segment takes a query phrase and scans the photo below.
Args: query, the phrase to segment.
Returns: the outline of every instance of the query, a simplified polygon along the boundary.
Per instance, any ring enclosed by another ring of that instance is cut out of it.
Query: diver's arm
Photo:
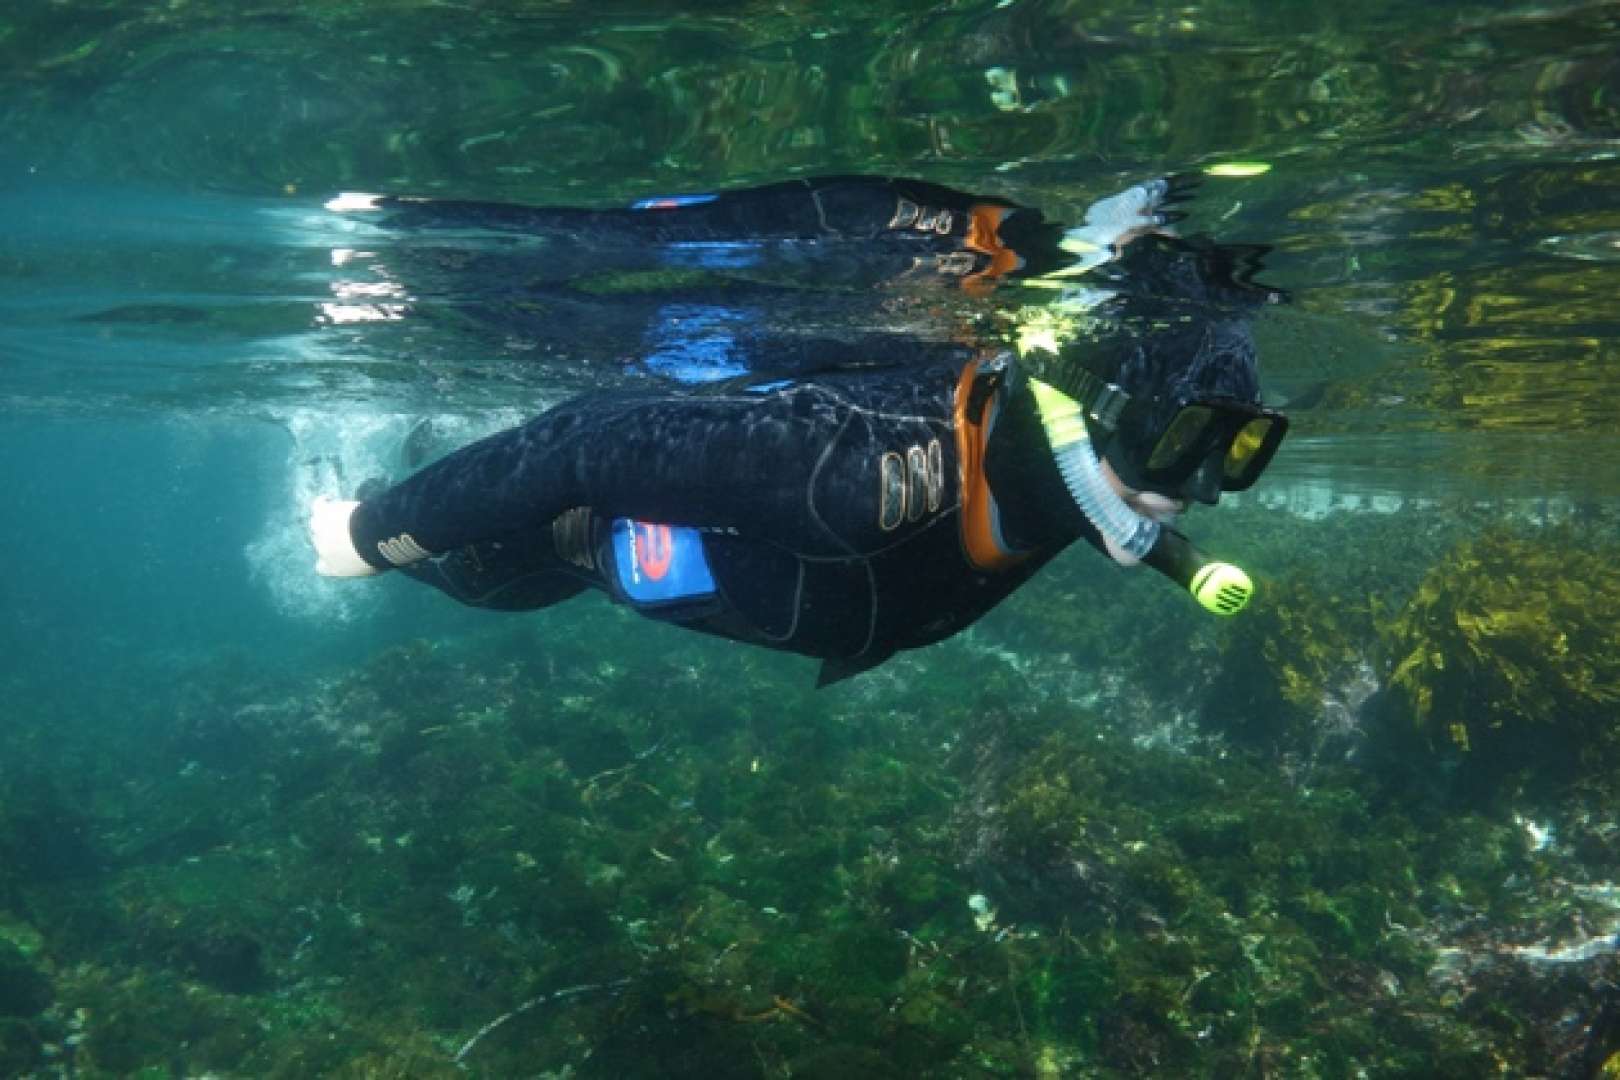
[[[622,428],[597,402],[577,401],[561,405],[518,427],[504,430],[464,447],[356,507],[349,521],[349,534],[360,557],[377,570],[402,565],[479,542],[536,530],[572,506],[589,505],[590,486],[586,474],[591,459],[611,452],[603,437]]]
[[[604,517],[625,516],[671,524],[694,524],[789,540],[802,528],[803,476],[813,464],[802,454],[809,431],[785,410],[761,408],[761,401],[727,396],[598,395],[572,400],[522,425],[491,436],[451,454],[380,495],[353,506],[347,534],[356,556],[375,571],[402,565],[479,542],[536,532],[569,508],[587,505]]]

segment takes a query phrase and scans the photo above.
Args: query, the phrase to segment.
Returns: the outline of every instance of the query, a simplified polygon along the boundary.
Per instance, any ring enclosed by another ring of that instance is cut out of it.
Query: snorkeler
[[[813,259],[822,244],[853,247],[878,281],[921,268],[977,291],[1004,278],[1041,284],[1052,299],[1013,345],[929,341],[781,375],[760,372],[696,387],[585,394],[451,454],[400,483],[352,501],[316,499],[308,522],[322,575],[366,576],[394,568],[472,607],[533,611],[595,588],[647,615],[709,633],[823,659],[821,685],[875,666],[899,651],[938,642],[974,622],[1079,538],[1126,566],[1147,563],[1186,586],[1210,610],[1229,614],[1246,604],[1251,586],[1238,568],[1204,559],[1170,524],[1188,504],[1253,485],[1286,433],[1286,418],[1262,406],[1249,319],[1281,294],[1251,281],[1259,250],[1177,237],[1168,229],[1186,185],[1160,178],[1093,204],[1081,226],[1066,230],[1029,209],[911,181],[835,177],[712,196],[650,200],[626,211],[549,210],[457,203],[373,201],[420,227],[450,222],[508,229],[567,229],[644,252],[734,241],[766,246],[775,260]]]

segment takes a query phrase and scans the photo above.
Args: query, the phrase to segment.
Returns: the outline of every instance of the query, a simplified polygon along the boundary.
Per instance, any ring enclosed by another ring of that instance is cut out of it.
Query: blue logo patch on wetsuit
[[[611,540],[618,583],[626,597],[634,604],[659,604],[710,598],[716,590],[703,548],[701,534],[696,528],[636,521],[628,518],[616,518],[611,525]]]

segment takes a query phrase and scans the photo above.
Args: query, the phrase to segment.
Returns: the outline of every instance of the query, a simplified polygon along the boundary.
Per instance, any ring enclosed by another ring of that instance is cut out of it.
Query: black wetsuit
[[[406,572],[467,604],[514,611],[542,607],[594,586],[635,604],[641,611],[711,633],[827,659],[823,681],[871,667],[899,650],[937,642],[979,618],[1088,528],[1063,489],[1027,392],[1006,362],[942,348],[934,360],[903,366],[840,371],[790,381],[761,377],[693,391],[589,395],[458,451],[359,507],[350,526],[358,551],[379,569],[393,564],[381,552],[393,552]],[[625,550],[610,539],[614,520],[696,528],[714,588],[704,596],[635,603],[626,590]],[[1003,510],[995,528],[1000,555],[976,567],[965,544],[961,514],[964,483],[987,483]],[[989,436],[983,466],[965,477],[959,454],[957,405],[964,392]]]
[[[702,631],[825,659],[823,682],[878,664],[895,652],[939,641],[978,619],[1076,538],[1101,542],[1067,494],[1018,366],[1001,351],[953,344],[954,331],[866,338],[798,336],[775,324],[756,337],[739,378],[690,389],[588,394],[454,453],[358,507],[350,534],[363,558],[380,569],[394,566],[469,605],[530,611],[595,587],[658,617]],[[589,211],[382,199],[385,228],[448,228],[541,238],[544,257],[527,280],[561,281],[584,269],[704,265],[768,290],[790,305],[835,289],[882,296],[872,285],[923,274],[973,293],[1001,278],[1037,274],[1066,263],[1061,230],[1033,210],[916,181],[845,177],[800,181],[734,193],[646,201],[632,209]],[[1200,356],[1239,382],[1225,389],[1246,394],[1254,363],[1244,316],[1256,303],[1241,271],[1247,250],[1148,237],[1092,282],[1102,280],[1122,298],[1112,313],[1124,331],[1087,343],[1088,354],[1145,382],[1166,382]],[[1171,180],[1161,183],[1159,206],[1180,196]],[[1126,324],[1156,326],[1149,343]],[[680,288],[716,288],[709,278]]]
[[[474,348],[510,356],[553,386],[598,386],[603,369],[691,382],[749,374],[814,371],[960,340],[960,317],[984,313],[981,297],[1002,279],[1046,272],[1070,259],[1059,246],[1063,231],[1036,210],[915,180],[826,176],[731,192],[642,200],[633,207],[602,209],[532,207],[457,201],[377,198],[356,222],[394,239],[374,238],[377,265],[347,272],[366,281],[379,272],[410,296],[410,318],[445,321]]]
[[[644,268],[712,269],[739,278],[781,282],[794,275],[774,272],[798,268],[801,282],[852,285],[889,281],[908,272],[931,269],[952,277],[1044,273],[1070,261],[1059,246],[1063,230],[1036,210],[993,196],[978,196],[919,180],[866,176],[831,176],[800,179],[729,192],[644,199],[629,207],[594,210],[431,199],[377,197],[370,205],[380,227],[418,233],[438,231],[542,241],[541,255],[518,253],[525,271],[513,284],[529,289],[537,282],[571,280],[583,273]],[[827,246],[836,246],[836,271]]]

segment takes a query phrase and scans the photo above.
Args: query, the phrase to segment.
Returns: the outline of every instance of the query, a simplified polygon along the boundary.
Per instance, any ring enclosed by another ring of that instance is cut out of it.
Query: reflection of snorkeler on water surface
[[[935,228],[962,225],[920,205],[910,227],[882,229],[895,215],[896,194],[865,181],[837,186],[825,181],[819,206],[804,185],[780,185],[660,210],[565,211],[495,205],[346,196],[327,204],[355,223],[375,229],[360,233],[376,250],[346,255],[339,295],[388,289],[394,316],[449,324],[457,336],[480,342],[553,380],[572,386],[612,367],[682,381],[704,381],[766,369],[774,373],[870,361],[876,349],[952,340],[955,325],[947,309],[984,309],[966,302],[989,285],[996,270],[980,272],[963,236],[941,236]],[[343,313],[334,321],[359,320],[342,304],[322,306]],[[946,190],[907,185],[913,195]],[[680,219],[673,227],[649,219]]]
[[[1047,287],[1041,314],[1019,333],[1019,346],[891,336],[878,354],[832,349],[822,364],[750,362],[748,374],[698,387],[586,394],[452,454],[401,483],[352,502],[317,500],[309,522],[322,574],[359,577],[395,567],[467,604],[505,610],[535,610],[594,587],[650,615],[711,633],[825,659],[823,682],[872,667],[898,651],[937,642],[972,623],[1080,537],[1126,566],[1144,561],[1184,584],[1211,610],[1233,612],[1248,600],[1249,582],[1236,567],[1204,560],[1168,523],[1188,504],[1253,484],[1280,443],[1287,421],[1258,405],[1258,371],[1248,323],[1255,309],[1281,295],[1251,282],[1259,250],[1178,238],[1167,230],[1185,185],[1156,179],[1092,205],[1082,226],[1064,231],[1032,210],[912,181],[836,177],[711,196],[649,200],[630,210],[559,210],[366,198],[390,226],[563,233],[650,263],[707,251],[804,267],[804,272],[872,287],[899,275],[932,274],[976,294],[1005,279]]]

